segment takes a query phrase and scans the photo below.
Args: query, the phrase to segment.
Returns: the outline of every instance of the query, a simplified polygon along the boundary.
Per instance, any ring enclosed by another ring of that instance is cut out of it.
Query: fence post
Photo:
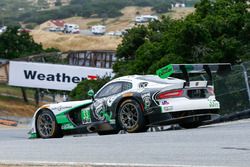
[[[243,68],[243,72],[246,86],[247,90],[249,103],[250,103],[250,89],[249,85],[248,80],[247,70],[243,64],[241,64],[242,68]]]

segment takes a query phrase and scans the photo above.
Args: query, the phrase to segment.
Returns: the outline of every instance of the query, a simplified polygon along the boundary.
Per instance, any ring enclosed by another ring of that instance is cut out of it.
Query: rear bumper
[[[156,113],[148,115],[149,125],[147,126],[154,126],[165,125],[176,124],[186,122],[205,122],[210,121],[216,119],[220,116],[218,113],[219,110],[217,109],[206,109],[202,110],[196,110],[180,111],[176,112],[160,113]]]
[[[215,110],[220,108],[220,103],[212,97],[211,98],[197,99],[189,99],[185,97],[180,97],[182,98],[174,98],[166,100],[163,100],[158,103],[160,103],[159,107],[160,106],[162,110],[162,113],[175,112],[180,111],[180,112],[184,111],[203,110]]]

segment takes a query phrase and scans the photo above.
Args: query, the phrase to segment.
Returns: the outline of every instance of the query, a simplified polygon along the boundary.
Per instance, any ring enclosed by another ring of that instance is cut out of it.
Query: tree
[[[61,0],[56,0],[55,5],[56,6],[62,6],[62,4]]]
[[[38,6],[44,8],[48,8],[49,6],[48,2],[45,0],[38,0],[37,3]]]
[[[37,54],[43,52],[47,52],[54,51],[56,50],[52,48],[46,49],[48,50],[43,50],[42,45],[35,43],[32,37],[26,32],[19,31],[18,27],[13,27],[15,28],[8,28],[6,32],[0,35],[0,58],[9,59],[13,59],[34,54]],[[22,93],[24,101],[27,103],[28,103],[28,99],[26,93],[25,88],[21,88]]]
[[[154,10],[158,13],[163,13],[170,12],[168,11],[172,8],[171,3],[172,2],[163,1],[165,2],[156,3],[153,8],[153,10]]]
[[[128,34],[124,36],[123,41],[122,39],[122,44],[119,45],[117,51],[117,56],[118,58],[122,58],[127,60],[131,60],[135,59],[135,51],[143,44],[144,44],[147,33],[147,28],[144,26],[138,26],[138,27],[128,30]]]
[[[13,27],[15,28],[8,28],[6,32],[0,35],[0,56],[1,58],[10,59],[18,58],[20,57],[38,53],[43,52],[42,45],[35,43],[32,37],[26,32],[20,32],[18,31],[18,27]]]
[[[184,20],[171,20],[173,19],[163,17],[161,21],[156,21],[151,23],[146,27],[138,27],[131,30],[124,37],[122,42],[117,49],[118,61],[114,64],[113,69],[117,76],[133,74],[141,74],[154,73],[157,69],[170,63],[201,63],[228,62],[233,64],[250,59],[250,45],[249,36],[250,28],[249,24],[250,16],[246,0],[201,0],[201,2],[195,5],[196,11],[192,14],[188,15]]]
[[[105,77],[103,78],[99,78],[96,80],[84,80],[78,84],[76,88],[75,88],[71,91],[69,96],[70,96],[71,99],[76,100],[80,100],[87,99],[91,98],[87,95],[87,92],[91,89],[95,91],[93,92],[96,92],[105,84],[109,81],[110,81],[110,77]]]

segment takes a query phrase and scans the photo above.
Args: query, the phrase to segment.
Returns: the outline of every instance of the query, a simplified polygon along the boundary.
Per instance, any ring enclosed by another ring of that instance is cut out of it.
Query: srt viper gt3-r
[[[95,95],[91,89],[88,93],[92,98],[88,100],[64,102],[53,104],[48,104],[41,107],[36,111],[33,117],[32,126],[30,133],[30,138],[46,138],[61,137],[65,134],[83,133],[96,132],[100,135],[115,134],[122,130],[124,130],[130,133],[145,132],[150,127],[177,124],[184,128],[195,128],[199,126],[204,122],[212,120],[218,116],[218,111],[220,108],[220,104],[215,97],[212,76],[213,72],[218,74],[231,68],[230,64],[171,64],[157,71],[157,75],[142,75],[124,76],[113,80],[104,85]],[[191,81],[190,74],[199,74],[204,79]],[[185,79],[169,77],[174,74]]]

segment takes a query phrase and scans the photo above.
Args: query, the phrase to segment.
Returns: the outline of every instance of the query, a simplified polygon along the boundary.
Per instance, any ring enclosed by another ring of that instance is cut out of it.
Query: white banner
[[[88,78],[95,78],[95,76],[102,77],[106,75],[109,76],[113,76],[112,69],[97,68],[89,67],[76,66],[64,65],[52,64],[38,63],[22,62],[10,61],[9,72],[9,85],[16,86],[24,87],[39,88],[59,90],[66,90],[70,91],[81,81]]]

